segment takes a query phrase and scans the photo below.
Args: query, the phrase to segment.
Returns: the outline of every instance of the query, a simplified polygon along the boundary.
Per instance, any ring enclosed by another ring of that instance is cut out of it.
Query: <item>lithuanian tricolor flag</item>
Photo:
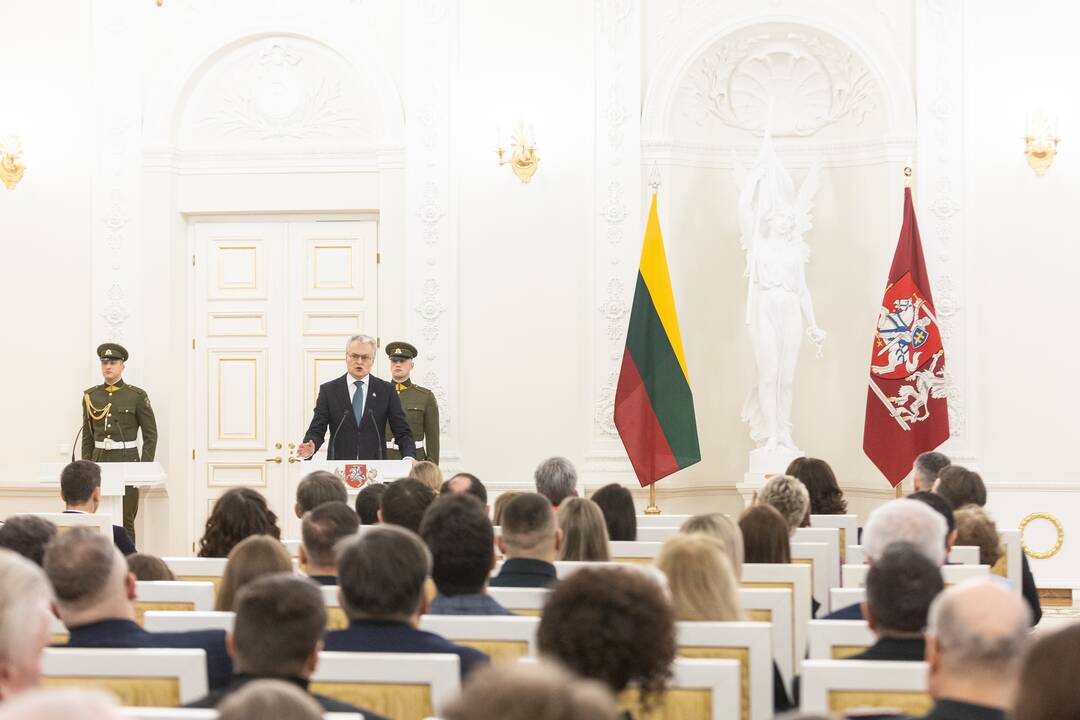
[[[614,421],[640,483],[643,487],[701,460],[692,394],[657,212],[657,199],[653,194],[615,400]]]

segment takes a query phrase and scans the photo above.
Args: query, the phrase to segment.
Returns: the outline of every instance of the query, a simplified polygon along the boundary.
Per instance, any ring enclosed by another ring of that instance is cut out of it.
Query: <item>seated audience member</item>
[[[955,515],[957,538],[956,542],[961,545],[978,547],[980,552],[980,563],[993,567],[998,561],[1002,555],[1001,541],[995,523],[983,509],[975,505],[966,505],[956,510]]]
[[[921,502],[929,506],[940,514],[945,519],[947,527],[946,544],[946,558],[956,542],[956,521],[952,506],[943,496],[927,491],[918,491],[906,497]]]
[[[294,511],[297,518],[302,518],[305,513],[326,502],[336,501],[348,504],[347,490],[344,481],[334,473],[317,469],[303,477],[297,487]]]
[[[420,534],[432,556],[432,578],[437,589],[437,595],[431,602],[427,613],[441,615],[513,615],[484,591],[495,563],[493,527],[482,505],[474,495],[452,493],[439,497],[426,512],[420,528]]]
[[[457,493],[467,493],[477,498],[481,503],[484,509],[485,515],[489,512],[487,490],[478,477],[470,473],[457,473],[444,483],[440,490],[440,494]]]
[[[198,553],[198,557],[225,558],[239,542],[252,535],[267,535],[279,541],[280,531],[277,525],[277,517],[269,508],[265,499],[259,492],[249,488],[231,488],[218,498],[206,522]]]
[[[770,563],[775,564],[787,564],[791,562],[790,535],[788,526],[782,515],[772,505],[761,504],[745,509],[739,519],[739,526],[744,546],[744,562],[752,564]]]
[[[225,686],[231,677],[232,667],[226,650],[224,632],[219,630],[166,633],[151,633],[141,628],[135,621],[136,582],[123,557],[113,544],[91,529],[73,528],[57,537],[46,550],[44,569],[53,586],[60,618],[70,632],[68,647],[99,648],[198,648],[206,650],[209,686],[216,689]]]
[[[671,606],[657,581],[633,567],[583,568],[560,582],[553,590],[545,606],[537,636],[540,654],[560,662],[580,677],[600,681],[617,695],[630,686],[637,687],[646,710],[661,700],[672,672],[671,667],[676,655],[675,619]]]
[[[920,454],[916,459],[913,465],[912,474],[914,488],[915,492],[928,492],[932,490],[934,484],[942,470],[950,465],[950,459],[941,452],[932,451]]]
[[[975,578],[943,591],[932,603],[929,614],[926,643],[926,661],[928,665],[928,690],[935,704],[924,720],[974,719],[979,720],[1004,720],[1017,695],[1021,665],[1029,637],[1030,611],[1020,598],[997,581]]]
[[[13,700],[0,704],[0,720],[56,720],[60,718],[67,720],[123,720],[124,716],[120,713],[116,697],[105,691],[88,687],[60,687],[33,690],[21,694]]]
[[[100,506],[101,490],[101,471],[98,464],[88,460],[77,460],[65,466],[61,473],[61,497],[65,503],[64,513],[85,514],[95,514]],[[124,527],[113,524],[113,541],[125,556],[137,551],[135,546]]]
[[[930,604],[944,588],[940,567],[934,564],[912,545],[906,542],[894,542],[869,568],[866,580],[866,600],[863,604],[862,612],[877,639],[874,645],[849,659],[866,660],[923,661],[925,653],[924,631]]]
[[[5,707],[12,697],[38,685],[42,651],[49,644],[53,594],[43,570],[30,560],[10,550],[0,549],[0,707]]]
[[[270,574],[294,572],[290,556],[281,542],[265,535],[254,535],[245,539],[235,546],[229,555],[215,599],[215,611],[233,611],[236,597],[242,587],[259,578]]]
[[[350,621],[349,628],[325,633],[325,649],[329,651],[438,653],[453,653],[459,656],[462,678],[489,661],[488,656],[477,650],[455,644],[438,635],[418,629],[419,617],[429,609],[424,591],[426,580],[432,569],[431,554],[419,537],[404,528],[386,525],[342,541],[337,551],[337,566],[342,607]]]
[[[558,556],[562,541],[562,530],[558,528],[550,500],[536,493],[523,493],[509,501],[504,509],[500,536],[495,540],[500,552],[505,558],[499,574],[490,581],[491,587],[549,587],[555,583],[557,578],[554,563]]]
[[[447,705],[439,715],[444,720],[616,720],[616,706],[611,691],[599,682],[576,678],[560,666],[549,662],[540,662],[531,666],[513,665],[485,668],[477,672],[465,686],[461,694]]]
[[[258,680],[270,679],[281,680],[307,692],[310,678],[317,666],[322,645],[321,638],[327,622],[325,603],[319,587],[308,579],[288,573],[278,573],[257,578],[240,590],[236,597],[234,626],[229,635],[228,646],[236,672],[229,684],[186,706],[193,708],[214,708],[230,696]],[[361,712],[365,718],[379,717],[368,711],[321,695],[311,694],[325,712]],[[268,717],[279,717],[276,711]]]
[[[680,529],[680,533],[692,533],[696,532],[708,534],[716,538],[722,543],[724,551],[730,563],[736,578],[741,578],[745,553],[742,532],[738,524],[726,515],[719,513],[714,513],[694,516],[684,522]]]
[[[769,505],[778,510],[784,519],[791,535],[795,529],[809,525],[810,500],[808,491],[805,485],[798,480],[788,475],[776,475],[769,479],[758,493],[757,504]]]
[[[388,485],[380,482],[368,482],[356,496],[355,507],[361,525],[373,525],[379,523],[378,514],[381,504],[381,499]]]
[[[871,512],[863,531],[864,563],[872,565],[876,559],[882,556],[891,544],[902,541],[909,543],[938,567],[944,564],[947,556],[945,545],[947,530],[946,522],[943,516],[924,503],[904,498],[887,502]],[[843,620],[864,619],[861,602],[834,611],[823,618],[827,620]]]
[[[313,696],[297,686],[286,681],[273,679],[251,681],[221,701],[217,707],[218,713],[217,720],[266,720],[270,718],[274,720],[323,720],[323,708]]]
[[[133,574],[137,581],[176,581],[175,576],[166,563],[159,557],[143,553],[135,553],[126,557],[129,572]]]
[[[822,459],[803,457],[792,461],[787,468],[785,474],[796,478],[806,487],[809,496],[810,514],[831,515],[838,515],[847,513],[847,503],[830,466]]]
[[[536,492],[548,498],[554,508],[558,508],[565,499],[576,495],[577,475],[576,470],[571,462],[563,457],[552,457],[541,462],[535,470],[534,477]]]
[[[1080,624],[1073,623],[1053,632],[1039,632],[1033,645],[1026,654],[1019,681],[1019,692],[1013,705],[1011,717],[1015,720],[1058,720],[1080,718],[1080,694],[1077,690],[1075,671],[1080,665]]]
[[[337,585],[334,551],[337,542],[358,532],[359,526],[359,519],[356,513],[343,502],[332,501],[324,503],[305,513],[302,519],[301,528],[302,544],[299,550],[299,560],[307,575],[313,580],[322,585]]]
[[[57,529],[54,524],[43,518],[32,515],[18,515],[8,518],[0,527],[0,548],[11,550],[41,566],[43,562],[45,547],[57,534]]]
[[[607,530],[602,511],[596,504],[585,498],[573,497],[563,501],[558,514],[558,524],[563,534],[562,545],[560,549],[559,559],[563,561],[610,561]]]
[[[628,489],[616,483],[612,483],[599,488],[590,498],[602,511],[608,533],[609,541],[636,541],[637,532],[636,511],[632,495]]]
[[[434,492],[438,492],[444,481],[442,473],[437,464],[429,461],[419,461],[414,464],[411,469],[408,478],[421,482]]]
[[[702,621],[729,622],[746,620],[738,594],[739,584],[720,540],[714,536],[703,533],[680,533],[669,537],[663,544],[655,565],[666,575],[676,621]],[[778,668],[774,661],[773,668],[774,712],[782,712],[793,708]]]
[[[378,518],[380,523],[397,525],[418,533],[424,513],[435,499],[435,493],[428,485],[416,479],[406,478],[391,482],[382,496]]]
[[[494,526],[501,526],[503,514],[506,504],[523,493],[518,491],[507,491],[498,495],[493,506],[492,518]]]

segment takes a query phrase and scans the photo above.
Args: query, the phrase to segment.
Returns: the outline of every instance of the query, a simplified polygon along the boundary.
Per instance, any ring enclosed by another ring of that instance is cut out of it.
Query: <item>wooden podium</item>
[[[123,524],[123,498],[126,486],[136,486],[141,488],[163,487],[167,476],[159,462],[117,462],[99,464],[102,476],[100,513],[112,515],[114,525]],[[60,476],[63,469],[68,463],[45,462],[40,467],[39,480],[42,485],[57,488],[57,501],[60,502]]]

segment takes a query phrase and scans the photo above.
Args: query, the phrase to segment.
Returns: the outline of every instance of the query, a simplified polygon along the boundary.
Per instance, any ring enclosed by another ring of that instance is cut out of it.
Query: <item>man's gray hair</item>
[[[370,344],[374,350],[377,345],[375,338],[364,334],[351,335],[345,344],[345,352],[347,354],[351,345],[355,342],[359,342],[365,344]]]
[[[911,543],[915,549],[939,566],[944,564],[946,557],[945,540],[948,527],[943,516],[924,503],[909,499],[896,499],[888,502],[871,512],[863,531],[864,554],[868,561],[881,557],[890,544],[900,541]]]
[[[915,460],[913,468],[915,473],[932,482],[937,478],[942,469],[952,464],[950,458],[941,452],[932,451],[920,454]]]
[[[554,506],[558,506],[566,498],[574,495],[577,482],[577,473],[572,463],[566,457],[551,457],[541,462],[536,469],[534,476],[537,492],[548,498]]]
[[[789,475],[782,474],[774,476],[768,480],[759,492],[757,500],[761,503],[770,505],[780,512],[791,532],[802,525],[810,509],[810,500],[807,488],[801,481]]]
[[[997,580],[985,578],[975,578],[956,585],[939,594],[931,604],[928,616],[927,635],[935,638],[939,652],[947,664],[957,672],[976,672],[1006,674],[1017,671],[1022,660],[1030,634],[1031,611],[1025,603]],[[966,598],[969,594],[978,594],[982,597]]]
[[[33,639],[33,635],[40,630],[41,626],[32,622],[36,611],[40,617],[49,611],[47,606],[53,597],[52,590],[43,570],[31,561],[12,551],[0,548],[0,660],[8,661],[22,659]]]

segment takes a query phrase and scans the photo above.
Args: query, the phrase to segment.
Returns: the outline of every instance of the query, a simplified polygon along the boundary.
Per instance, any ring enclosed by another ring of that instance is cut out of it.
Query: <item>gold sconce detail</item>
[[[14,189],[24,175],[25,167],[23,161],[21,141],[15,135],[0,139],[0,180],[9,190]]]
[[[1037,176],[1043,176],[1053,162],[1056,155],[1058,142],[1056,118],[1052,118],[1042,111],[1028,114],[1027,123],[1027,131],[1025,137],[1025,154],[1029,166],[1033,169]]]
[[[501,131],[498,131],[498,141],[497,152],[500,166],[509,164],[514,174],[524,183],[528,183],[537,170],[540,159],[536,152],[535,138],[531,127],[527,134],[523,122],[519,121],[512,135],[509,160],[505,158],[506,151],[502,144]]]

